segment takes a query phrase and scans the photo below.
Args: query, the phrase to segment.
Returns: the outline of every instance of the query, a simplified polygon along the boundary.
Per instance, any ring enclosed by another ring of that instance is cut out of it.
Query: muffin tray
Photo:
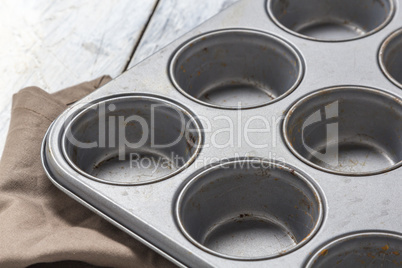
[[[402,91],[402,8],[397,0],[340,0],[334,1],[312,0],[244,0],[237,3],[126,72],[68,109],[50,127],[43,142],[42,159],[45,170],[53,183],[66,193],[179,266],[242,267],[395,267],[402,266]]]

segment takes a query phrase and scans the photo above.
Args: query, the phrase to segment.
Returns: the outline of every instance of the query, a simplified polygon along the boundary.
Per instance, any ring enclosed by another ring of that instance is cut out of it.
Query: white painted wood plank
[[[134,56],[129,65],[131,67],[146,58],[189,31],[237,1],[237,0],[161,0],[158,5],[156,10],[143,36],[138,47],[135,52]]]
[[[11,96],[20,89],[30,85],[38,86],[52,92],[77,83],[95,78],[104,74],[109,74],[114,77],[121,73],[129,60],[134,46],[140,37],[144,27],[156,4],[157,0],[106,0],[100,1],[90,0],[86,1],[76,0],[65,1],[61,0],[38,0],[34,1],[16,0],[1,0],[0,5],[0,99],[0,155],[3,150],[5,139],[10,117]]]

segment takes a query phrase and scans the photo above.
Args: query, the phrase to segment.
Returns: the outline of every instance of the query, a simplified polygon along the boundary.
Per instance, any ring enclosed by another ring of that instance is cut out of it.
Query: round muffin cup
[[[283,133],[287,146],[295,155],[308,164],[321,170],[337,174],[362,176],[383,173],[402,165],[402,101],[397,97],[386,92],[375,89],[353,86],[341,86],[320,90],[301,99],[291,107],[286,116],[283,125]]]
[[[323,206],[319,193],[307,177],[292,167],[257,158],[245,158],[221,162],[206,168],[190,179],[179,194],[176,206],[176,216],[178,224],[184,235],[195,245],[208,252],[224,258],[243,260],[253,260],[277,257],[297,249],[306,243],[317,232],[323,217]]]
[[[392,19],[395,9],[393,0],[379,0],[373,1],[351,0],[338,0],[334,1],[312,0],[268,0],[267,5],[268,12],[273,21],[280,27],[289,32],[300,37],[318,41],[345,41],[360,38],[375,33],[384,27]]]
[[[160,97],[143,95],[113,97],[99,102],[84,109],[69,122],[64,133],[62,146],[65,157],[71,166],[88,178],[108,183],[131,185],[149,183],[165,179],[176,174],[188,166],[196,157],[201,147],[202,137],[200,125],[195,118],[188,110],[172,101]]]
[[[286,42],[275,36],[262,32],[244,29],[227,29],[204,34],[189,41],[177,51],[171,61],[170,68],[171,79],[176,88],[183,94],[194,101],[216,108],[235,109],[244,109],[258,107],[278,100],[286,96],[296,88],[302,79],[304,69],[301,57],[297,51]]]
[[[396,85],[402,89],[402,74],[401,70],[402,66],[402,28],[401,28],[389,36],[383,43],[380,49],[379,56],[379,62],[382,70],[389,80],[390,80]]]

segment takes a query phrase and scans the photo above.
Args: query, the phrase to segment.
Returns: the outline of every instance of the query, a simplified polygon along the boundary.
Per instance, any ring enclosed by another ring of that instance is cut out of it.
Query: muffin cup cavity
[[[66,159],[80,173],[92,179],[113,184],[142,184],[161,180],[176,174],[188,166],[196,157],[200,149],[202,138],[200,126],[192,114],[183,107],[169,100],[153,96],[126,96],[111,98],[94,104],[84,109],[68,123],[63,139],[63,148]]]
[[[292,167],[260,159],[243,159],[241,160],[232,160],[214,165],[205,169],[189,181],[179,195],[176,210],[177,221],[184,235],[193,243],[206,251],[224,258],[247,260],[271,258],[283,255],[298,248],[307,242],[315,233],[320,225],[323,213],[322,203],[318,192],[306,177]]]
[[[191,99],[200,103],[217,108],[235,109],[240,108],[252,108],[267,104],[284,97],[297,87],[303,75],[303,64],[298,52],[286,42],[270,34],[246,29],[228,29],[205,34],[189,41],[177,51],[171,62],[170,75],[173,83],[179,91]]]

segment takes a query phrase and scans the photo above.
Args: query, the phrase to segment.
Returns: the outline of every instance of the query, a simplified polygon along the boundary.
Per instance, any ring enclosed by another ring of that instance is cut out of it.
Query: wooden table
[[[107,74],[115,77],[222,10],[238,0],[120,0],[86,1],[38,0],[34,1],[14,0],[5,0],[0,3],[0,112],[0,155],[2,153],[9,124],[12,95],[25,86],[38,86],[50,92],[54,92],[63,88]]]

